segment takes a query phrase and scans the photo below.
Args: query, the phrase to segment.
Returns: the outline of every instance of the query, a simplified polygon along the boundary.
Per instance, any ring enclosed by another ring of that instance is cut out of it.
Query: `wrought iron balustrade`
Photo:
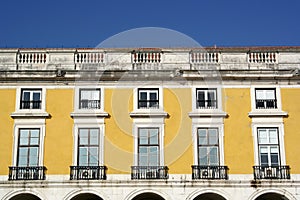
[[[254,174],[254,179],[290,179],[290,167],[288,166],[253,166]]]
[[[276,109],[277,107],[277,100],[275,99],[256,99],[256,109]]]
[[[100,100],[81,100],[80,103],[80,108],[83,109],[100,109]]]
[[[226,166],[208,166],[196,165],[192,165],[192,179],[228,179],[228,167]]]
[[[41,109],[41,101],[39,100],[37,101],[21,101],[21,108],[19,109]]]
[[[196,104],[196,108],[203,109],[216,109],[217,107],[217,100],[197,100]]]
[[[159,100],[139,100],[138,103],[138,108],[141,109],[158,109],[159,107]]]
[[[131,169],[131,179],[168,179],[168,167],[166,166],[132,166]]]
[[[106,173],[107,167],[105,166],[70,166],[70,180],[106,180]]]
[[[9,176],[8,180],[45,180],[46,176],[45,175],[46,170],[47,170],[45,166],[24,167],[20,167],[13,166],[9,167]]]

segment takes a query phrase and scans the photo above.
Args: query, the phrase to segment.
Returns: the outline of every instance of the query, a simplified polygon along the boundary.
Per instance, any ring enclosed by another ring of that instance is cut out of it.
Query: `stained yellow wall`
[[[110,117],[105,119],[105,145],[104,156],[105,164],[108,168],[107,174],[117,174],[124,173],[128,174],[132,171],[130,167],[133,165],[134,139],[132,133],[132,120],[128,114],[133,110],[133,89],[122,89],[118,88],[116,89],[105,89],[105,111],[109,113]]]
[[[290,166],[291,168],[291,173],[294,173],[299,174],[300,172],[300,167],[299,169],[300,163],[299,151],[300,132],[299,128],[300,116],[300,106],[299,102],[300,96],[300,89],[298,88],[287,88],[285,89],[281,89],[282,109],[282,110],[287,112],[288,113],[288,117],[284,118],[284,128],[285,132],[284,139],[285,148],[286,164]]]
[[[15,111],[16,95],[16,90],[14,89],[0,89],[0,104],[1,108],[0,117],[0,139],[1,137],[0,144],[0,175],[8,175],[8,166],[12,166],[12,159],[13,139],[14,135],[13,134],[13,130],[14,122],[12,118],[10,116],[11,113]]]
[[[251,128],[251,120],[248,116],[248,114],[251,110],[251,106],[250,89],[233,88],[235,89],[225,89],[223,93],[225,97],[224,102],[225,107],[223,109],[227,112],[228,116],[224,121],[224,157],[225,163],[229,168],[229,174],[252,174],[253,170],[252,167],[254,164],[254,155],[253,140]]]
[[[169,115],[169,117],[165,119],[165,132],[164,143],[165,147],[164,151],[165,155],[165,165],[169,167],[169,173],[174,174],[187,174],[191,173],[191,166],[193,162],[192,133],[192,125],[191,120],[187,114],[192,111],[191,102],[191,89],[164,89],[164,109]]]
[[[70,116],[70,113],[73,112],[73,89],[47,89],[46,96],[46,110],[51,116],[51,118],[46,120],[46,133],[44,143],[44,164],[47,168],[47,174],[69,174],[70,170],[69,166],[72,165],[73,147],[73,120]]]

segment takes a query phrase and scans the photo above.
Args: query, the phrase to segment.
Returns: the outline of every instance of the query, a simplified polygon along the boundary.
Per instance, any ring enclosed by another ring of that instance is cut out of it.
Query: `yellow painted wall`
[[[73,152],[73,120],[70,116],[70,113],[73,112],[73,89],[47,89],[46,96],[46,110],[51,116],[51,118],[46,120],[46,132],[44,144],[44,164],[47,168],[47,174],[69,174],[70,170],[69,166],[72,165]]]
[[[299,155],[300,149],[299,151],[300,132],[299,128],[300,116],[300,106],[299,102],[300,96],[300,89],[298,88],[283,88],[285,89],[281,89],[282,109],[284,111],[288,113],[288,117],[284,118],[284,128],[285,132],[284,139],[285,148],[286,164],[290,166],[291,168],[291,173],[298,174],[300,173],[300,159]]]
[[[191,103],[192,101],[191,89],[164,89],[164,109],[169,115],[169,117],[165,119],[165,135],[164,139],[165,151],[165,165],[169,167],[169,173],[174,174],[191,174],[191,166],[193,163],[192,133],[192,124],[191,120],[187,114],[192,111]]]
[[[0,144],[0,175],[8,175],[8,166],[12,166],[12,157],[13,141],[14,135],[13,130],[14,122],[12,118],[10,116],[11,113],[15,111],[16,95],[16,90],[14,89],[0,89],[0,106],[1,110],[0,115],[0,139],[1,137]]]
[[[131,172],[131,166],[133,165],[134,139],[132,133],[132,120],[128,114],[133,110],[133,89],[122,89],[118,88],[116,89],[105,89],[105,100],[104,105],[105,111],[109,113],[110,117],[105,119],[105,144],[104,156],[105,164],[108,168],[107,174],[116,174],[125,173],[127,174]]]
[[[248,114],[251,110],[251,106],[250,89],[233,88],[235,89],[225,89],[223,92],[224,98],[225,96],[224,103],[225,107],[223,109],[227,112],[228,116],[224,121],[224,157],[225,163],[229,168],[229,174],[249,174],[253,173],[252,167],[254,164],[254,155],[253,140],[251,126],[251,118],[248,117]]]

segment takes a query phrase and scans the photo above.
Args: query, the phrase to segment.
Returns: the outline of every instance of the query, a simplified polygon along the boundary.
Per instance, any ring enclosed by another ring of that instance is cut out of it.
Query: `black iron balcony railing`
[[[254,179],[290,179],[290,167],[288,166],[253,166],[254,174]]]
[[[138,108],[141,109],[151,109],[149,108],[154,109],[158,109],[159,107],[159,100],[139,100],[138,103]]]
[[[100,109],[100,100],[81,100],[80,103],[80,109]]]
[[[21,104],[20,109],[41,109],[41,101],[39,100],[37,101],[21,101]]]
[[[46,176],[45,175],[46,170],[47,170],[45,166],[24,167],[20,167],[13,166],[9,167],[9,176],[8,180],[45,180]]]
[[[196,165],[192,165],[192,179],[228,179],[228,167],[226,166],[208,166]]]
[[[168,179],[168,167],[166,166],[132,166],[131,169],[131,179]]]
[[[256,99],[256,109],[276,109],[277,107],[277,100],[275,99]]]
[[[107,167],[105,166],[70,166],[70,180],[106,180],[106,173]]]
[[[203,109],[216,109],[217,107],[217,100],[197,100],[196,104],[196,108]]]

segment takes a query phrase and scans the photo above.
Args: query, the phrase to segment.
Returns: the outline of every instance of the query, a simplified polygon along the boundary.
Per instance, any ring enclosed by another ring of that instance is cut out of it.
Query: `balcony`
[[[70,180],[106,180],[106,173],[107,167],[105,166],[70,166]]]
[[[131,169],[131,179],[168,179],[168,167],[166,166],[132,166]]]
[[[277,100],[275,99],[256,99],[256,109],[277,109]]]
[[[80,109],[100,109],[100,100],[89,100],[83,99],[85,100],[81,100],[80,103]]]
[[[45,175],[45,171],[47,170],[45,166],[26,167],[19,167],[11,166],[13,167],[9,167],[9,176],[8,180],[45,180],[46,176]]]
[[[37,101],[21,101],[21,104],[20,109],[41,109],[41,101],[39,100]]]
[[[226,166],[206,166],[196,165],[192,165],[192,179],[224,179],[224,180],[228,179],[228,167]]]
[[[288,166],[253,166],[254,174],[254,179],[290,179],[290,167]]]

